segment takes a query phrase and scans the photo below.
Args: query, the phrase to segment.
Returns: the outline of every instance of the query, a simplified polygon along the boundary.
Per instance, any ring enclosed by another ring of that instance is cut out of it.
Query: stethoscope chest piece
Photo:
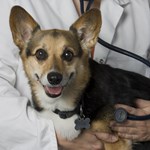
[[[127,117],[128,115],[126,110],[122,108],[119,108],[115,110],[114,114],[114,118],[116,122],[121,123],[125,122],[127,119]]]

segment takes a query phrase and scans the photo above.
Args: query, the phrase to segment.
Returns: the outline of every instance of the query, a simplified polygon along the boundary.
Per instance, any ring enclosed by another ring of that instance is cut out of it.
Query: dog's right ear
[[[40,30],[40,28],[38,24],[36,22],[30,15],[30,14],[27,13],[22,7],[18,6],[14,6],[11,10],[10,17],[10,26],[12,33],[13,39],[15,43],[19,48],[21,50],[25,48],[26,46],[26,45],[32,36],[36,31]]]

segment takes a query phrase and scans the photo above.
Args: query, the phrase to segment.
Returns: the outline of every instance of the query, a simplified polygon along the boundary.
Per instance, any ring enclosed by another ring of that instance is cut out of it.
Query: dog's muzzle
[[[46,86],[48,85],[44,86],[44,87],[46,94],[50,97],[55,98],[61,95],[62,94],[63,86],[61,84],[63,78],[62,74],[61,74],[57,72],[51,72],[47,75],[47,79],[50,85],[51,86]]]
[[[39,82],[43,85],[46,95],[52,98],[56,98],[60,96],[61,96],[62,92],[64,88],[68,83],[73,76],[74,73],[71,73],[69,77],[70,78],[63,79],[63,75],[57,72],[51,72],[47,74],[47,82],[48,80],[49,84],[44,85],[41,81],[38,75],[39,74],[35,74],[36,77]]]

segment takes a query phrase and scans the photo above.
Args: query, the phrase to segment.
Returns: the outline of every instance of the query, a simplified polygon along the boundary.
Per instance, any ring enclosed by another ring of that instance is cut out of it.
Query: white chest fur
[[[76,114],[69,118],[64,119],[60,118],[58,114],[55,114],[55,113],[51,111],[50,111],[47,110],[43,111],[37,114],[40,115],[40,116],[45,118],[48,119],[52,119],[53,123],[57,133],[58,133],[64,138],[68,140],[71,140],[75,138],[79,135],[80,131],[81,130],[76,130],[75,127],[75,121],[78,117],[78,115],[76,115]]]

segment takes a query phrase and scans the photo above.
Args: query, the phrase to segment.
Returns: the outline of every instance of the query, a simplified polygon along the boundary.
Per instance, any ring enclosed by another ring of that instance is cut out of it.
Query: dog
[[[56,132],[68,140],[72,140],[80,134],[83,128],[89,128],[94,131],[100,131],[112,133],[111,129],[109,127],[109,122],[113,119],[114,105],[117,103],[125,104],[136,107],[135,102],[137,98],[148,100],[150,100],[150,80],[147,78],[139,74],[111,67],[110,65],[100,64],[89,58],[90,51],[95,46],[100,30],[102,22],[101,17],[101,12],[97,9],[92,9],[84,14],[71,25],[69,30],[52,29],[50,30],[42,30],[37,22],[32,18],[28,12],[19,6],[14,6],[11,11],[10,18],[10,26],[14,42],[20,50],[20,54],[25,72],[28,78],[32,93],[34,106],[40,116],[53,120]],[[105,150],[132,150],[132,141],[125,139],[119,138],[118,142],[111,144],[104,142]]]

